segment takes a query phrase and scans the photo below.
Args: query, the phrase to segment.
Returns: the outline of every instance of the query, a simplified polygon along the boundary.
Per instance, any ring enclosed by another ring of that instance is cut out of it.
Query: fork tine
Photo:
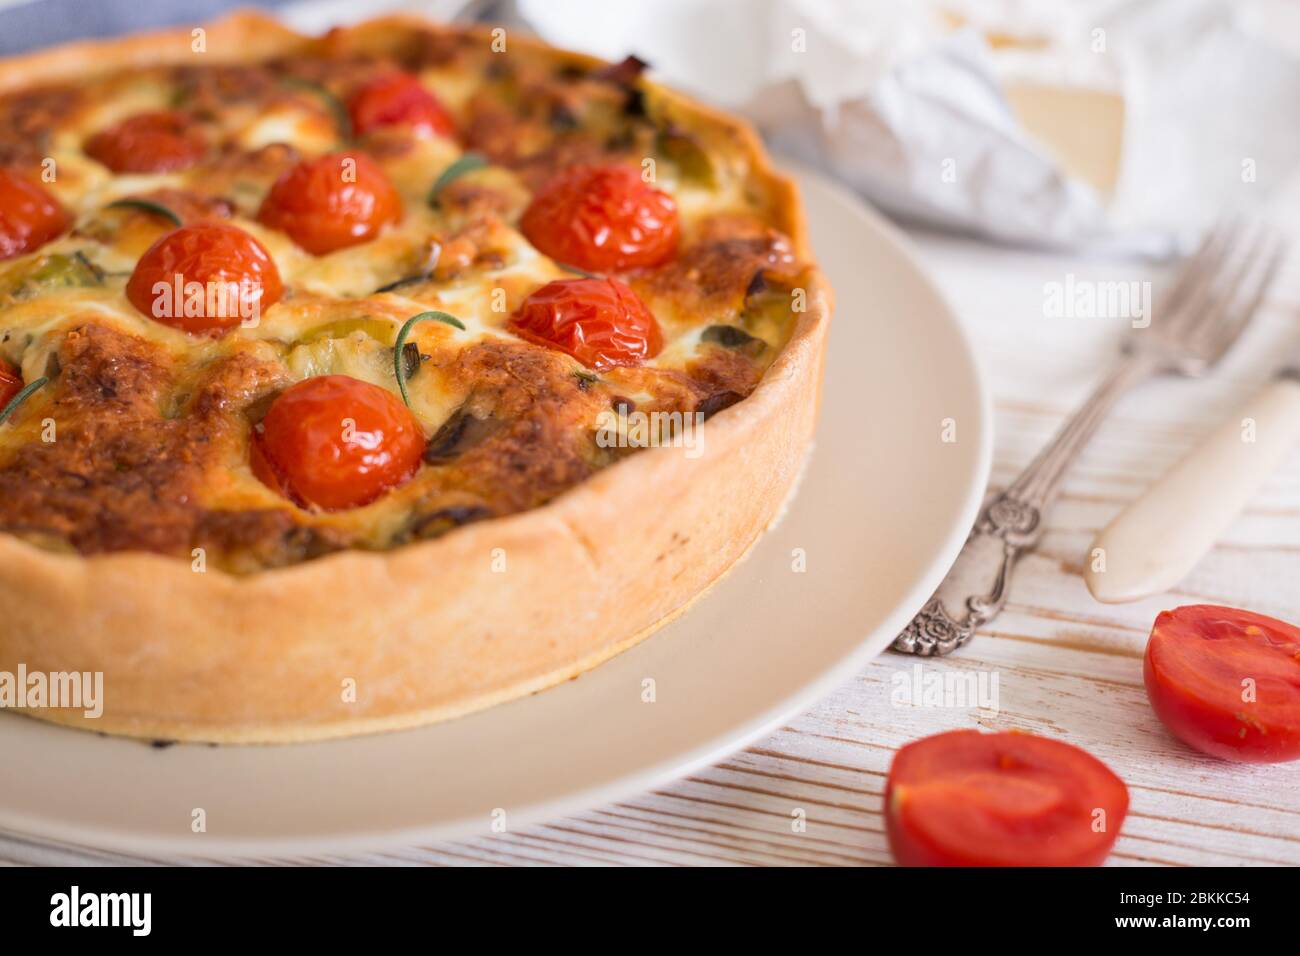
[[[1202,342],[1213,335],[1220,326],[1237,290],[1241,288],[1250,272],[1259,262],[1270,241],[1271,232],[1266,228],[1249,228],[1239,233],[1238,241],[1207,275],[1194,309],[1195,319],[1188,327],[1185,334],[1191,343]]]
[[[1207,346],[1208,360],[1213,362],[1233,344],[1257,311],[1286,257],[1288,246],[1287,241],[1266,228],[1261,238],[1252,250],[1247,266],[1237,282],[1231,285],[1221,313],[1221,320],[1215,325],[1208,325],[1209,339]]]
[[[1165,331],[1170,331],[1170,326],[1190,317],[1184,310],[1184,306],[1195,301],[1202,287],[1212,279],[1224,256],[1234,248],[1243,228],[1243,223],[1238,217],[1218,220],[1196,251],[1181,267],[1174,284],[1165,297],[1162,308],[1166,317],[1162,323]]]
[[[1182,374],[1198,374],[1214,363],[1235,342],[1257,310],[1284,259],[1287,244],[1273,227],[1255,225],[1236,216],[1217,222],[1199,248],[1183,265],[1170,293],[1162,301],[1161,316],[1150,323],[1154,336],[1145,342],[1146,347]]]

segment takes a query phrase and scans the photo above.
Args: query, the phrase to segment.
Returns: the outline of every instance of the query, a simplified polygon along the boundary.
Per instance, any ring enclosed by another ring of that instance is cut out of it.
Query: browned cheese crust
[[[679,612],[743,556],[789,495],[812,437],[831,296],[812,261],[793,185],[773,172],[749,129],[648,81],[633,62],[612,66],[512,35],[496,50],[491,33],[392,17],[306,39],[257,14],[240,14],[203,28],[201,48],[190,30],[66,47],[0,63],[0,163],[37,176],[52,160],[59,173],[48,187],[77,217],[71,233],[30,254],[0,263],[0,357],[48,382],[0,430],[0,669],[105,671],[105,717],[49,709],[33,715],[111,732],[182,739],[271,742],[342,735],[428,723],[539,689],[599,663]],[[659,319],[666,347],[644,365],[595,373],[567,355],[513,336],[507,320],[529,292],[569,273],[528,245],[517,222],[533,191],[571,163],[646,163],[681,210],[679,253],[663,266],[621,274]],[[249,440],[276,395],[309,375],[345,373],[395,391],[393,339],[406,317],[435,308],[461,317],[466,330],[426,321],[408,339],[410,403],[429,444],[412,480],[364,507],[328,512],[297,506],[258,481],[249,465]],[[405,214],[373,242],[314,258],[254,219],[266,190],[295,161],[337,149],[347,133],[337,107],[357,85],[395,66],[418,75],[453,112],[459,141],[388,127],[356,140],[398,186]],[[148,319],[129,306],[123,288],[136,258],[172,226],[146,208],[109,206],[124,197],[162,203],[183,221],[227,220],[254,234],[274,255],[287,291],[253,326],[218,336],[191,336]],[[162,108],[184,111],[212,147],[200,165],[180,173],[115,176],[83,152],[87,137],[130,114]],[[604,447],[596,426],[608,410],[704,414],[702,449]],[[471,148],[489,160],[425,201],[439,175]]]

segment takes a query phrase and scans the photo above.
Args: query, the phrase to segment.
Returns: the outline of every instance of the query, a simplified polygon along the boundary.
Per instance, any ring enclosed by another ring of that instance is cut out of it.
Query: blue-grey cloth
[[[19,0],[17,5],[0,7],[0,57],[78,39],[109,36],[152,28],[190,23],[202,23],[233,9],[250,7],[250,0]],[[283,6],[291,0],[259,0],[258,5],[265,7]]]

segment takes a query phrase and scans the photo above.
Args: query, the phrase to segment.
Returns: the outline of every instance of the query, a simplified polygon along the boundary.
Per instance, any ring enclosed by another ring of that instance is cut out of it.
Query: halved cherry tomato
[[[189,119],[182,114],[170,111],[159,111],[134,115],[113,126],[96,133],[85,142],[84,149],[88,155],[115,172],[149,173],[182,170],[195,164],[206,152],[206,142]]]
[[[895,756],[886,784],[885,807],[887,836],[897,863],[908,866],[1098,866],[1110,851],[1127,812],[1129,800],[1126,785],[1100,761],[1071,744],[1020,732],[984,734],[974,730],[959,730],[927,737],[902,747]]]
[[[540,189],[519,221],[522,232],[536,248],[557,261],[587,270],[612,271],[657,265],[672,257],[676,249],[679,229],[676,205],[671,196],[645,183],[634,167],[620,165],[599,167],[577,166],[565,170]]]
[[[274,401],[254,437],[250,465],[263,483],[305,505],[333,511],[367,504],[411,477],[418,468],[427,442],[418,422],[399,398],[381,387],[344,375],[311,377],[290,387]]]
[[[0,261],[30,252],[63,233],[71,223],[71,217],[45,189],[14,171],[0,167]]]
[[[406,125],[440,135],[451,136],[455,129],[454,122],[440,101],[416,77],[404,72],[383,73],[360,87],[349,98],[348,109],[354,134],[360,136],[378,127],[392,125]]]
[[[126,286],[126,297],[140,312],[164,324],[191,333],[230,329],[247,319],[254,319],[282,297],[283,285],[277,268],[267,249],[250,234],[232,225],[215,222],[200,222],[174,230],[158,239],[140,258]]]
[[[273,186],[260,208],[258,219],[267,226],[284,231],[300,247],[316,256],[370,240],[386,225],[401,219],[402,207],[399,195],[380,167],[364,153],[347,151],[303,161],[282,175]]]
[[[1222,759],[1245,762],[1280,762],[1300,758],[1300,628],[1272,618],[1242,610],[1210,605],[1191,605],[1160,613],[1155,621],[1145,654],[1144,677],[1149,699],[1160,720],[1177,737],[1194,748]]]
[[[21,391],[24,385],[22,376],[20,371],[7,361],[0,359],[0,410],[7,406],[10,401]]]
[[[553,281],[530,294],[512,318],[510,326],[515,333],[532,342],[566,352],[591,369],[602,370],[617,366],[632,366],[656,355],[662,346],[661,332],[653,314],[628,286],[616,279],[574,278]]]

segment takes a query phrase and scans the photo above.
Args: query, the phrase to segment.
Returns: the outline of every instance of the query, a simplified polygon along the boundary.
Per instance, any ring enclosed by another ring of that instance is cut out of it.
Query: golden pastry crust
[[[813,265],[794,185],[771,169],[756,137],[744,124],[648,83],[660,117],[742,156],[764,222],[784,236],[773,238],[709,220],[696,233],[722,228],[731,253],[704,246],[674,267],[632,281],[672,321],[676,288],[689,287],[719,309],[734,308],[735,283],[726,273],[751,254],[779,269],[788,259],[807,308],[792,314],[787,339],[755,384],[746,382],[738,360],[714,349],[682,376],[683,388],[702,381],[753,391],[717,401],[700,458],[674,447],[649,448],[588,474],[539,506],[520,490],[522,510],[459,527],[451,534],[382,551],[343,550],[309,561],[238,575],[161,554],[90,547],[89,554],[62,553],[7,534],[0,539],[0,670],[104,672],[105,714],[97,721],[64,711],[35,711],[32,715],[101,731],[167,739],[255,742],[307,740],[415,726],[478,709],[562,682],[629,646],[686,607],[740,559],[780,510],[801,469],[815,423],[831,294]],[[234,64],[284,56],[324,43],[358,50],[429,41],[428,24],[408,18],[386,18],[308,40],[257,14],[240,14],[206,27],[207,56]],[[127,68],[188,62],[193,34],[185,30],[55,50],[0,63],[0,92],[85,76],[86,63],[104,75]],[[276,376],[260,365],[259,342],[204,372],[251,394]],[[72,339],[75,349],[111,349],[116,330],[91,324]],[[508,42],[591,70],[598,62],[511,36]],[[498,200],[466,188],[448,200],[468,211]],[[139,354],[131,365],[147,383],[167,362]],[[475,352],[510,347],[486,340],[447,355],[472,366]],[[437,42],[489,41],[488,31],[441,31]],[[477,233],[463,244],[468,263],[491,247],[491,237]],[[239,443],[216,427],[204,444]],[[339,522],[311,524],[321,536],[338,531]],[[636,386],[631,372],[617,385]]]

